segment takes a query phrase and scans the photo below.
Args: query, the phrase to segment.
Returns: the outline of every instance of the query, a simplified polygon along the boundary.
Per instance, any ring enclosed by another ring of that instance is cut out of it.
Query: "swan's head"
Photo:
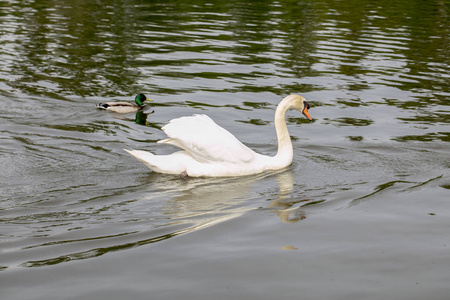
[[[299,110],[308,120],[312,121],[312,119],[309,113],[310,106],[308,102],[306,101],[304,97],[297,95],[292,94],[286,97],[284,100],[288,101],[290,105],[290,108]]]
[[[151,99],[147,98],[144,94],[140,93],[142,94],[138,94],[135,98],[135,101],[137,105],[142,106],[146,100],[151,101]]]
[[[303,102],[303,109],[301,111],[304,116],[309,120],[312,121],[312,119],[309,113],[310,106],[308,102],[305,99]]]

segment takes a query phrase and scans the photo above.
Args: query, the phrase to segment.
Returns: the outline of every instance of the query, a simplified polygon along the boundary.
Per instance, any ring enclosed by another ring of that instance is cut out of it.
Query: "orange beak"
[[[302,114],[306,116],[308,120],[312,121],[312,119],[308,111],[308,108],[305,106],[302,112]]]

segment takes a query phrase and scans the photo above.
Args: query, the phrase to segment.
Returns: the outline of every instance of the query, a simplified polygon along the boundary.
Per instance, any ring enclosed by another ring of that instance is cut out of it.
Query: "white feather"
[[[206,115],[193,115],[195,116],[183,117],[171,120],[162,129],[169,138],[158,142],[163,143],[171,144],[183,149],[191,155],[192,157],[200,162],[208,162],[212,161],[217,162],[244,163],[251,161],[255,156],[255,152],[251,150],[225,129],[217,125],[211,118]]]
[[[154,155],[148,152],[136,150],[126,151],[144,163],[155,172],[173,174],[185,173],[190,176],[196,177],[201,176],[235,176],[255,174],[268,170],[282,169],[292,163],[293,151],[285,120],[285,115],[288,109],[297,109],[304,112],[306,102],[303,97],[296,95],[290,95],[280,102],[275,113],[275,124],[278,140],[278,153],[273,157],[258,154],[243,144],[227,130],[219,126],[209,117],[205,115],[197,115],[179,118],[171,120],[162,129],[169,138],[157,142],[174,145],[184,150],[167,155]]]

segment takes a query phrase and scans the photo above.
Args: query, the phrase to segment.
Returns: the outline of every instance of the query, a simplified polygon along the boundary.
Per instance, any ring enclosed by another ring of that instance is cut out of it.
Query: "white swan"
[[[309,105],[303,97],[298,95],[289,95],[280,102],[275,113],[275,126],[278,139],[278,152],[274,157],[258,154],[243,144],[229,132],[215,123],[212,119],[205,115],[197,115],[169,120],[171,121],[161,129],[167,134],[168,138],[157,142],[174,145],[184,150],[167,155],[155,155],[146,151],[132,150],[125,150],[142,162],[155,172],[195,177],[206,176],[212,177],[249,175],[263,172],[267,170],[276,170],[284,168],[290,165],[293,159],[293,150],[285,119],[286,113],[289,109],[296,109],[303,113],[308,119],[312,120],[308,111]]]

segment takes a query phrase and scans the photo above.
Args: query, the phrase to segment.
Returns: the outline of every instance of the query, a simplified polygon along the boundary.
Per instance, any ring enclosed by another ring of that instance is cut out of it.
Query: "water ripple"
[[[395,9],[384,3],[365,3],[350,7],[347,1],[295,2],[232,2],[209,4],[190,2],[82,2],[50,1],[1,1],[0,58],[0,114],[1,210],[2,272],[14,267],[40,267],[87,259],[163,241],[253,213],[272,214],[282,222],[295,223],[314,215],[370,201],[387,193],[391,196],[439,183],[439,189],[447,188],[449,103],[450,90],[447,10],[433,1],[420,3],[419,9],[403,0]],[[293,113],[287,119],[295,150],[294,165],[285,172],[241,179],[183,181],[175,177],[155,175],[123,152],[123,148],[145,149],[154,153],[168,153],[174,150],[154,143],[165,136],[160,129],[171,118],[196,113],[207,113],[258,152],[272,154],[276,152],[273,113],[277,102],[288,93],[302,93],[311,104],[312,123]],[[95,103],[106,101],[131,101],[137,92],[144,92],[155,100],[151,105],[155,113],[121,115],[95,110]]]

